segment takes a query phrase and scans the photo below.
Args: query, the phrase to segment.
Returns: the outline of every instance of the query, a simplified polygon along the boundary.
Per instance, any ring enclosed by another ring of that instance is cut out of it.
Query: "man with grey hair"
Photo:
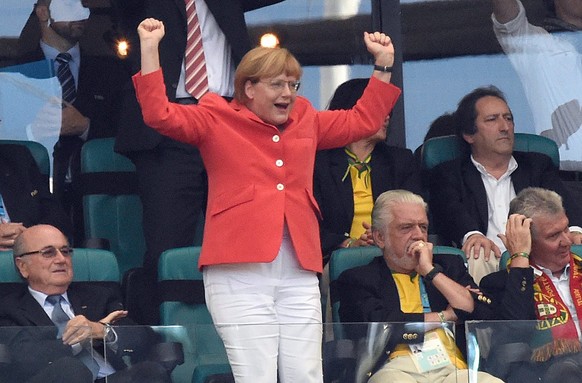
[[[368,383],[397,382],[468,382],[467,366],[450,333],[443,330],[443,322],[462,322],[467,319],[485,318],[489,317],[488,299],[480,294],[461,257],[448,254],[433,254],[433,245],[427,241],[428,221],[426,204],[420,196],[404,190],[391,190],[381,194],[375,202],[372,214],[372,233],[375,243],[383,250],[383,256],[375,258],[370,264],[347,270],[341,274],[334,288],[340,299],[340,317],[342,322],[437,322],[438,326],[426,327],[426,331],[421,331],[422,325],[411,331],[406,327],[391,332],[385,352],[380,355],[388,359],[378,361]],[[423,365],[422,360],[436,350],[444,362],[431,366]],[[497,378],[479,371],[479,382],[501,382]]]
[[[497,319],[508,320],[538,320],[537,329],[522,328],[505,337],[516,336],[515,341],[529,341],[531,348],[531,360],[512,367],[508,381],[577,382],[582,371],[582,350],[579,321],[582,317],[582,259],[571,251],[572,242],[569,235],[568,221],[561,197],[555,192],[540,188],[525,188],[510,203],[510,213],[505,234],[500,235],[510,254],[508,270],[501,270],[483,278],[481,288],[491,294],[492,307],[497,314]]]

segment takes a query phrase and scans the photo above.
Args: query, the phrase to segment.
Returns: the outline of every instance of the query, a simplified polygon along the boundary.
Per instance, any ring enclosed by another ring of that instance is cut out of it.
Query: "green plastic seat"
[[[223,343],[215,329],[209,312],[205,303],[202,274],[198,269],[198,260],[201,247],[187,247],[167,250],[161,254],[158,267],[158,283],[161,299],[160,313],[162,326],[178,326],[173,332],[174,338],[170,340],[183,343],[185,363],[174,370],[172,377],[174,383],[206,383],[211,381],[216,383],[232,381],[231,370]]]
[[[458,158],[463,153],[463,142],[457,135],[450,135],[449,136],[435,137],[428,140],[422,145],[422,162],[423,168],[429,170],[442,163]],[[558,148],[555,142],[548,138],[534,134],[524,133],[515,133],[514,150],[524,152],[536,152],[544,154],[550,157],[555,166],[558,167],[560,162]]]
[[[499,266],[500,270],[503,270],[507,268],[507,264],[510,258],[510,255],[507,250],[503,252],[501,257]],[[582,245],[572,245],[571,248],[571,252],[577,255],[582,256]]]
[[[119,290],[119,284],[120,276],[116,256],[110,251],[95,249],[75,248],[72,260],[74,276],[73,283],[81,283],[90,282],[114,288]],[[13,252],[11,251],[0,251],[0,297],[23,288],[24,282],[17,270],[14,263],[13,256]]]
[[[37,164],[40,171],[43,175],[47,176],[47,182],[50,175],[50,166],[51,168],[50,158],[49,154],[47,150],[43,145],[38,142],[33,141],[13,140],[0,140],[0,144],[7,144],[22,145],[28,148],[34,159]]]
[[[83,205],[85,232],[86,238],[103,238],[109,241],[111,251],[117,256],[120,272],[122,276],[130,269],[142,266],[145,252],[145,241],[142,226],[142,206],[137,190],[137,179],[133,163],[125,157],[114,152],[114,138],[90,140],[83,145],[81,153],[81,173],[83,188]]]

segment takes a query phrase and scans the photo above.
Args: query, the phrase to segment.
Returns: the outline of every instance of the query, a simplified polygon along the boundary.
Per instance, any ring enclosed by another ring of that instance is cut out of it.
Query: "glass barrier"
[[[461,378],[467,375],[465,360],[453,341],[456,333],[454,324],[426,323],[356,323],[352,324],[323,324],[322,360],[325,383],[352,383],[367,382],[370,377],[388,363],[394,367],[396,361],[405,368],[418,368],[420,372],[415,373],[426,377],[447,375],[450,382],[467,382]],[[157,362],[171,373],[171,382],[176,383],[228,383],[233,382],[232,374],[225,348],[213,324],[186,324],[177,326],[162,326],[148,327],[142,326],[114,327],[117,336],[118,350],[122,350],[122,357],[128,366],[140,366],[144,361]],[[258,325],[224,325],[221,330],[237,332],[244,336],[257,330]],[[110,351],[105,355],[112,365],[119,365],[114,362],[120,355]],[[260,331],[268,330],[269,326],[261,325]],[[341,333],[334,335],[333,331],[341,327]],[[298,326],[297,325],[277,325],[277,332],[281,326]]]
[[[402,378],[402,371],[420,381],[437,381],[473,383],[494,382],[568,382],[579,377],[580,355],[569,353],[559,354],[561,349],[566,349],[567,341],[556,342],[560,347],[550,347],[553,334],[549,328],[535,321],[471,321],[460,327],[450,323],[327,323],[323,325],[322,360],[325,383],[395,382]],[[87,368],[87,356],[98,365],[96,376],[106,383],[108,374],[125,370],[148,374],[156,373],[168,376],[172,383],[232,383],[233,379],[226,351],[214,325],[210,324],[187,324],[172,326],[113,326],[114,332],[107,339],[105,348],[102,340],[86,340],[71,347],[58,340],[55,327],[0,327],[0,382],[20,383],[40,374],[53,374],[74,377],[63,382],[76,383],[93,380]],[[222,327],[246,335],[257,329],[255,325],[233,326]],[[79,326],[74,333],[81,335],[90,330]],[[574,344],[580,348],[578,337],[574,335]],[[140,381],[148,382],[147,376]]]
[[[580,381],[580,368],[582,361],[580,342],[578,333],[572,324],[568,340],[568,332],[564,330],[552,330],[552,324],[545,321],[470,321],[465,323],[467,346],[467,359],[470,371],[470,382],[477,382],[476,371],[485,371],[507,382],[575,382]]]

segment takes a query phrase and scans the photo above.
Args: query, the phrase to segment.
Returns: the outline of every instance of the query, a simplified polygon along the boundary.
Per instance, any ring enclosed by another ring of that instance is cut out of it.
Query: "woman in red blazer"
[[[164,135],[197,146],[205,163],[209,180],[208,203],[203,244],[199,267],[203,269],[206,301],[214,322],[224,342],[236,382],[276,382],[278,369],[280,382],[322,382],[321,353],[322,334],[320,298],[317,275],[322,269],[318,224],[319,209],[312,193],[314,160],[316,150],[343,146],[375,132],[390,112],[400,94],[400,89],[389,83],[394,59],[394,49],[389,37],[379,32],[363,35],[366,46],[375,59],[375,70],[366,91],[353,109],[346,111],[317,111],[304,97],[296,96],[302,71],[299,63],[287,50],[280,48],[254,48],[243,58],[235,73],[235,98],[229,102],[217,94],[206,93],[195,106],[168,103],[159,62],[158,45],[164,34],[164,24],[154,19],[145,19],[138,28],[141,48],[141,72],[134,76],[134,85],[146,124]]]

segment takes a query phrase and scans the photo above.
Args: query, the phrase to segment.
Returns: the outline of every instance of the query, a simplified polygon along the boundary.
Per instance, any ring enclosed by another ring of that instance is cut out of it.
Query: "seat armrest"
[[[183,345],[178,342],[162,342],[156,344],[152,346],[148,355],[148,360],[160,363],[168,372],[171,372],[176,366],[184,363],[184,358]]]

